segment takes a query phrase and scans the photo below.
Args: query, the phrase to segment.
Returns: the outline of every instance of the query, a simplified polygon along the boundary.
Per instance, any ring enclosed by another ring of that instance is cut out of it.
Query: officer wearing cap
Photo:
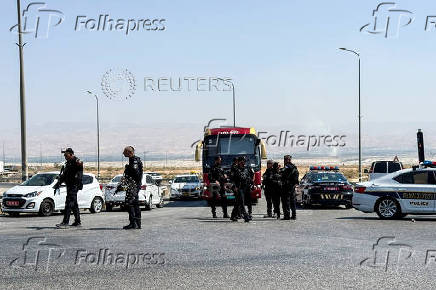
[[[245,197],[250,188],[250,174],[245,166],[246,158],[242,156],[238,158],[238,166],[234,173],[233,180],[235,188],[235,204],[231,216],[231,221],[237,221],[238,215],[241,214],[245,221],[245,222],[249,222],[251,219],[246,210],[244,205]]]
[[[292,158],[289,154],[284,157],[284,167],[281,172],[282,180],[282,188],[281,199],[284,217],[283,220],[296,219],[296,206],[295,187],[299,182],[299,173],[297,167],[291,162]],[[290,211],[292,211],[292,216],[290,216]]]
[[[55,225],[59,228],[65,228],[69,226],[69,221],[71,212],[72,210],[75,218],[74,222],[71,226],[77,227],[81,226],[80,214],[78,205],[77,200],[77,192],[83,188],[82,178],[83,176],[83,162],[78,158],[74,155],[72,148],[68,148],[64,151],[61,151],[64,155],[66,162],[62,168],[60,173],[57,179],[58,179],[57,183],[53,187],[55,191],[53,192],[56,194],[62,183],[65,183],[67,190],[65,205],[64,216],[62,223]]]
[[[142,185],[143,169],[143,165],[141,159],[134,154],[134,149],[131,145],[124,148],[123,155],[129,158],[129,164],[126,164],[123,178],[123,182],[118,186],[116,191],[120,191],[120,185],[124,184],[126,188],[126,193],[125,202],[129,215],[129,224],[123,227],[123,229],[141,229],[141,211],[139,205],[139,199],[138,194],[140,189]]]

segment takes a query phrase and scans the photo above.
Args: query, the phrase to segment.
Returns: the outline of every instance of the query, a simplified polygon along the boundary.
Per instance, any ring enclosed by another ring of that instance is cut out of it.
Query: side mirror
[[[197,143],[195,151],[195,161],[197,162],[201,161],[201,154],[203,143],[201,140],[199,143]]]
[[[369,173],[369,170],[368,169],[364,169],[364,173],[367,174]]]
[[[267,159],[266,146],[264,142],[263,141],[263,140],[260,141],[261,149],[261,159]]]

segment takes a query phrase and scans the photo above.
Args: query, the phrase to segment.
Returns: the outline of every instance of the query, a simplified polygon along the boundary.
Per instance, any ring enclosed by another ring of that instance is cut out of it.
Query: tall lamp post
[[[94,96],[96,100],[96,105],[97,123],[97,177],[99,180],[100,176],[100,135],[99,116],[99,101],[98,96],[90,91],[87,91],[87,93]]]
[[[362,167],[361,146],[361,64],[360,53],[356,52],[356,51],[344,48],[338,48],[341,50],[353,53],[354,54],[358,57],[358,78],[359,82],[358,87],[358,119],[359,135],[358,139],[359,155],[359,182],[363,181],[362,180]]]
[[[230,82],[230,83],[232,86],[233,102],[233,127],[236,127],[236,120],[235,122],[236,117],[234,116],[236,116],[235,109],[235,89],[233,81],[225,80],[221,78],[217,78],[215,79],[220,80],[224,82]]]
[[[21,130],[21,150],[22,172],[22,181],[27,180],[28,175],[27,154],[26,117],[25,94],[25,90],[23,60],[23,48],[25,44],[22,43],[22,35],[21,14],[20,1],[22,0],[17,0],[18,24],[17,23],[18,37],[19,56],[20,72],[20,108]]]

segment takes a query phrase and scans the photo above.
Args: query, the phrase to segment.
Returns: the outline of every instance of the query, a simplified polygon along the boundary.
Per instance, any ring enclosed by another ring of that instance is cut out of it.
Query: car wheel
[[[150,194],[148,201],[147,203],[146,201],[145,209],[148,210],[152,210],[152,197]]]
[[[99,197],[95,197],[92,202],[91,205],[90,212],[93,213],[100,213],[103,207],[103,202],[101,198]]]
[[[49,216],[53,214],[54,210],[54,205],[52,201],[48,199],[45,200],[44,199],[40,206],[39,213],[40,216]]]
[[[391,198],[383,198],[376,203],[375,210],[378,216],[382,219],[393,219],[397,218],[401,216],[401,210],[400,206],[397,201]]]
[[[346,209],[350,209],[353,208],[352,204],[346,204],[345,207]]]
[[[164,200],[161,196],[160,202],[161,203],[157,204],[157,208],[163,208],[164,204]]]
[[[107,212],[111,212],[113,209],[113,205],[109,203],[107,203],[105,204],[106,210]]]

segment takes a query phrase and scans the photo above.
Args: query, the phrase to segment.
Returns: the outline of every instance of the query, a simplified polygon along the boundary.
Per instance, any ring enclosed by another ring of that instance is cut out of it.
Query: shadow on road
[[[424,221],[429,221],[436,222],[436,217],[430,218],[432,217],[408,217],[395,219],[387,220],[383,220],[376,216],[369,217],[365,217],[361,216],[363,217],[340,217],[335,219],[342,220],[370,220],[387,221],[391,221],[402,222],[400,221],[412,222],[412,220],[417,221],[415,222]]]
[[[207,207],[207,202],[203,200],[197,201],[188,200],[186,201],[170,201],[163,206],[165,207]]]
[[[57,227],[53,226],[40,227],[36,226],[32,226],[28,227],[25,228],[29,229],[39,230],[50,229],[57,229]]]

